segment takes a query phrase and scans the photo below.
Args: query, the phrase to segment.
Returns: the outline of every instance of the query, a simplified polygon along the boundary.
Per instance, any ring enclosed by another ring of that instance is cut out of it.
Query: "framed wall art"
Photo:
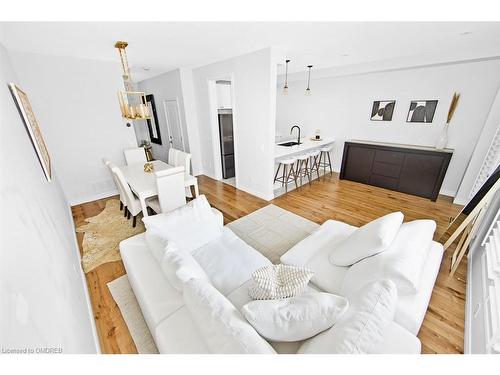
[[[34,113],[28,97],[26,93],[13,83],[9,83],[9,87],[19,112],[22,120],[29,135],[33,146],[35,150],[43,171],[47,180],[51,181],[52,174],[51,165],[51,159]]]
[[[159,125],[156,109],[154,97],[151,93],[150,95],[146,95],[146,104],[149,111],[151,115],[150,119],[147,119],[147,123],[151,142],[162,146],[162,143]]]
[[[420,100],[418,101],[411,101],[408,113],[406,122],[413,123],[432,123],[434,115],[438,102],[438,100]]]
[[[389,101],[374,101],[372,108],[371,116],[370,120],[375,121],[391,121],[393,114],[396,101],[394,99]]]

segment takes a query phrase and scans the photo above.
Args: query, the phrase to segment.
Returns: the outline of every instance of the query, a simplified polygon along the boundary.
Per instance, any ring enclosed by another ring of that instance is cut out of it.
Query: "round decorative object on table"
[[[153,163],[149,162],[144,164],[144,172],[148,173],[152,173],[154,171],[154,167]]]

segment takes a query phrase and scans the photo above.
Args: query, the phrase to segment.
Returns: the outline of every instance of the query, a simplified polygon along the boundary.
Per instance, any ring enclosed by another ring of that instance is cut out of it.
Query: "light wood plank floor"
[[[436,239],[444,232],[451,216],[455,216],[462,207],[452,204],[450,197],[440,196],[436,203],[430,200],[388,190],[338,179],[338,175],[334,173],[314,182],[312,186],[305,186],[268,202],[239,190],[231,186],[204,176],[198,176],[200,192],[206,195],[211,205],[223,212],[226,223],[246,215],[270,203],[274,204],[320,224],[329,219],[340,220],[352,225],[360,226],[382,215],[399,210],[405,214],[405,221],[432,217],[437,223]],[[427,313],[419,335],[424,353],[463,353],[463,348],[466,264],[461,264],[452,281],[446,285],[446,278],[451,255],[449,250],[445,255]],[[86,275],[103,353],[136,353],[136,349],[119,310],[106,285],[110,281],[123,275],[125,271],[121,260],[101,265]],[[106,198],[73,207],[73,215],[76,227],[82,224],[86,218],[94,216],[104,209]],[[80,250],[83,235],[77,233]]]

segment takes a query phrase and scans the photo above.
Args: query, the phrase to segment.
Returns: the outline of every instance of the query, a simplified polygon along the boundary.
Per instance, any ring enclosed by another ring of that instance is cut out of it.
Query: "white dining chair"
[[[124,210],[124,216],[128,215],[127,214],[125,194],[122,190],[121,186],[118,182],[116,177],[112,170],[113,166],[114,168],[115,166],[109,159],[103,158],[102,160],[105,165],[109,170],[111,174],[116,187],[119,193],[120,205],[120,210]]]
[[[185,188],[184,181],[184,166],[176,167],[155,172],[156,181],[158,194],[158,198],[148,200],[147,205],[157,213],[166,213],[176,209],[186,204]]]
[[[125,195],[125,199],[127,207],[127,216],[130,220],[130,214],[133,218],[133,227],[136,227],[136,222],[137,216],[142,210],[141,206],[140,201],[133,193],[125,179],[125,178],[122,172],[117,166],[112,167],[112,171],[116,177],[117,181]]]
[[[124,154],[127,166],[136,163],[145,163],[148,161],[147,160],[144,148],[140,147],[139,148],[127,149],[124,150]]]
[[[184,185],[186,188],[186,197],[192,197],[191,186],[194,187],[195,193],[195,197],[199,197],[199,190],[197,181],[196,177],[190,174],[191,166],[191,154],[172,148],[169,148],[168,163],[173,166],[184,166],[185,170],[185,174]]]

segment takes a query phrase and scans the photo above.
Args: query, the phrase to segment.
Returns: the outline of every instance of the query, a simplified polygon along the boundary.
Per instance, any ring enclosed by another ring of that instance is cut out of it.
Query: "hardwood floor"
[[[270,203],[274,204],[320,224],[329,219],[340,220],[352,225],[360,226],[382,215],[399,210],[405,214],[405,221],[427,218],[437,220],[436,240],[446,229],[450,218],[455,216],[462,207],[452,204],[450,197],[440,196],[435,203],[430,200],[366,185],[338,179],[338,175],[334,173],[314,182],[311,187],[307,185],[268,202],[223,183],[204,176],[198,176],[200,192],[206,195],[211,205],[223,212],[226,223],[246,215]],[[451,249],[445,255],[425,319],[419,334],[423,353],[463,353],[463,348],[466,266],[465,262],[461,264],[452,281],[447,284],[446,280],[450,262]],[[118,308],[105,284],[125,273],[122,262],[118,261],[101,265],[86,275],[103,353],[136,353],[136,349]],[[105,199],[73,207],[73,214],[76,226],[80,225],[88,217],[95,216],[105,207]],[[78,234],[80,249],[83,236]]]

